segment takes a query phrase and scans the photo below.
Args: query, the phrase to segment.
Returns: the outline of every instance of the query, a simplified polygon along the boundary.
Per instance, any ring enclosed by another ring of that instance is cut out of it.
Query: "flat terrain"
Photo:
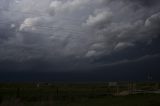
[[[109,85],[105,83],[89,84],[51,84],[47,83],[31,84],[26,83],[20,84],[6,83],[1,83],[0,86],[0,106],[160,106],[160,100],[159,87],[159,83],[135,83],[123,84],[115,86],[107,86]]]

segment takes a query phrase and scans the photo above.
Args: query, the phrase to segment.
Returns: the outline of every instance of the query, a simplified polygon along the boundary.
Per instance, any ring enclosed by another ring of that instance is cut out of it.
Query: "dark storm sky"
[[[99,79],[119,79],[125,79],[129,78],[134,79],[139,79],[146,76],[147,73],[152,73],[156,80],[160,75],[160,9],[160,0],[0,0],[0,73],[9,73],[20,72],[24,73],[29,72],[33,73],[42,72],[63,73],[64,75],[60,76],[59,74],[56,76],[63,77],[72,76],[68,73],[74,73],[75,77],[83,79],[83,77],[78,77],[77,75],[85,76],[86,79],[91,78],[92,80]]]

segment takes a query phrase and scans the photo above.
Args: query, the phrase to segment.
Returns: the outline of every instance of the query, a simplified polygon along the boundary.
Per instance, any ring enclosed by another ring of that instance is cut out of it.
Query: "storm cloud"
[[[28,61],[35,61],[37,64],[37,60],[46,61],[54,64],[55,70],[60,68],[62,64],[67,66],[63,69],[74,69],[82,67],[87,68],[92,67],[96,64],[100,64],[97,60],[94,64],[94,59],[95,59],[110,55],[124,51],[128,49],[133,49],[138,46],[142,43],[145,45],[151,45],[155,39],[159,38],[160,32],[160,1],[158,0],[100,0],[0,0],[0,60],[3,64],[3,61],[11,61],[29,64]],[[145,55],[149,55],[146,51]]]

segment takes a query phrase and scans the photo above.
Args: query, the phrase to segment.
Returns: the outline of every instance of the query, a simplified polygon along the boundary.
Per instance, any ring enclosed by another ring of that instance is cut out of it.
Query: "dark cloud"
[[[160,0],[98,0],[50,0],[16,0],[10,1],[0,0],[0,48],[0,70],[8,70],[19,71],[23,70],[34,71],[73,71],[92,70],[98,65],[119,63],[126,64],[130,61],[149,55],[159,54],[159,43],[154,43],[159,39],[160,31]]]
[[[160,3],[160,1],[158,0],[128,0],[131,2],[137,2],[143,6],[150,7],[157,5],[157,3]]]
[[[31,82],[35,81],[57,82],[92,82],[96,81],[96,82],[100,81],[99,82],[105,81],[103,82],[110,81],[115,81],[119,80],[126,81],[130,80],[131,81],[148,81],[148,74],[149,72],[152,76],[154,81],[159,81],[159,77],[160,73],[159,71],[160,67],[159,68],[160,62],[160,56],[156,55],[153,56],[149,55],[151,56],[146,56],[138,60],[134,61],[127,62],[120,64],[114,65],[114,67],[112,66],[103,66],[96,68],[95,68],[90,72],[87,71],[83,72],[59,72],[36,72],[30,71],[24,72],[0,72],[0,81],[4,81],[11,82],[17,81],[21,82],[28,81],[26,82],[31,81]]]

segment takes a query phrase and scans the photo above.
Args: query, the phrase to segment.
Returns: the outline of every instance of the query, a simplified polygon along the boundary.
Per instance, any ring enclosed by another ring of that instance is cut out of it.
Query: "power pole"
[[[147,78],[147,79],[149,82],[153,80],[153,78],[150,72],[149,71]]]

